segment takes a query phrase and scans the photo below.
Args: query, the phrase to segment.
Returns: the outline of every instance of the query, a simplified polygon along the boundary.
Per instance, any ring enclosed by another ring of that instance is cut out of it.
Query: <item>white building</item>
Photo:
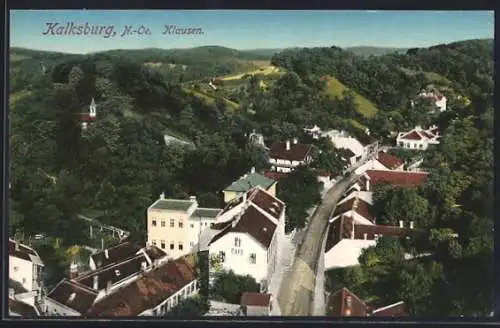
[[[430,99],[439,110],[441,112],[442,112],[446,111],[447,107],[447,99],[443,94],[439,93],[429,92],[423,91],[419,94],[419,98]],[[412,106],[414,106],[414,102],[412,100]]]
[[[408,237],[412,235],[421,233],[422,231],[418,229],[414,229],[413,222],[410,222],[409,228],[405,228],[402,220],[399,227],[376,225],[373,223],[359,223],[351,217],[347,216],[340,216],[330,223],[327,234],[327,238],[325,248],[325,270],[354,266],[359,264],[358,260],[364,249],[377,245],[377,239],[383,236],[404,237]]]
[[[403,148],[410,149],[424,150],[428,148],[429,145],[435,144],[439,144],[439,134],[437,128],[434,126],[426,130],[422,129],[419,125],[413,129],[407,132],[399,132],[396,141],[396,145]]]
[[[43,285],[43,277],[42,277],[44,265],[38,253],[32,248],[26,245],[21,244],[15,240],[9,239],[9,278],[21,284],[23,288],[30,292],[32,291],[36,292],[40,291]]]
[[[22,299],[19,299],[15,294],[14,289],[9,289],[8,308],[9,312],[8,313],[9,316],[20,317],[24,317],[35,318],[41,315],[38,305],[34,305],[29,303]]]
[[[312,136],[313,139],[319,139],[321,136],[322,131],[317,125],[313,125],[315,126],[309,128],[307,127],[306,127],[302,130],[307,134],[311,136]]]
[[[218,231],[209,243],[209,251],[211,262],[211,272],[215,272],[220,269],[227,271],[231,270],[240,275],[250,275],[263,285],[267,285],[276,266],[276,260],[281,256],[280,251],[285,235],[285,204],[260,187],[256,187],[242,196],[238,203],[234,203],[232,207],[228,206],[220,216],[220,221],[211,228]]]
[[[222,209],[214,208],[200,208],[194,195],[188,199],[166,199],[162,193],[159,199],[150,206],[147,211],[147,225],[148,237],[147,244],[158,247],[166,252],[170,258],[175,259],[191,253],[197,250],[200,236],[203,230],[209,228],[211,224],[216,222],[216,218]]]
[[[288,140],[284,142],[277,142],[272,145],[269,152],[269,162],[272,166],[270,170],[279,172],[288,173],[292,171],[297,167],[301,165],[307,165],[311,163],[312,159],[312,145],[310,145],[299,143],[296,137],[292,141]]]
[[[322,134],[323,137],[328,137],[337,149],[343,149],[344,151],[343,157],[348,160],[350,166],[355,165],[369,157],[377,150],[378,142],[367,134],[362,138],[356,138],[343,131],[331,130],[323,133]]]
[[[355,171],[356,174],[361,174],[369,170],[403,170],[405,164],[395,156],[387,153],[388,152],[379,151],[376,156],[368,161],[364,164],[357,168]]]
[[[173,261],[167,259],[167,255],[156,247],[141,249],[136,253],[130,255],[131,248],[125,245],[121,251],[125,258],[118,261],[105,264],[95,270],[76,277],[71,277],[60,282],[50,291],[44,301],[44,313],[49,316],[79,316],[98,317],[163,315],[178,304],[182,300],[197,294],[199,287],[197,283],[195,269],[186,258],[180,258]],[[114,257],[119,258],[117,249],[112,252]]]

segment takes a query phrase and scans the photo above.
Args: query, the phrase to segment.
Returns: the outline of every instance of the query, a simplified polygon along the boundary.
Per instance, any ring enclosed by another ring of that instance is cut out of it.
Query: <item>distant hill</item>
[[[396,48],[364,46],[357,46],[355,47],[350,47],[344,48],[344,50],[349,51],[353,53],[358,56],[367,57],[371,55],[376,56],[380,56],[392,53],[399,53],[403,54],[407,52],[407,48]]]

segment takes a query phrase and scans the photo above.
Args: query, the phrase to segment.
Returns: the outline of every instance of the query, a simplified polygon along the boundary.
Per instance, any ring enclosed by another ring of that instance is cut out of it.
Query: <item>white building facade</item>
[[[9,278],[19,283],[28,291],[40,291],[43,285],[43,271],[44,265],[38,253],[32,248],[28,246],[11,239],[9,239]]]

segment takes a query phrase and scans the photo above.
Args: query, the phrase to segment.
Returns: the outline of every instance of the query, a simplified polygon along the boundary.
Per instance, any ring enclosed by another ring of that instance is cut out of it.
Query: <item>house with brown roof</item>
[[[422,230],[414,228],[414,223],[410,222],[409,227],[404,227],[404,222],[400,221],[400,227],[393,226],[377,225],[373,223],[367,224],[360,223],[351,217],[347,216],[341,216],[330,223],[327,233],[325,248],[325,270],[359,265],[358,259],[364,249],[371,247],[376,245],[378,238],[384,236],[399,237],[404,238],[414,236],[423,233]]]
[[[300,143],[296,137],[292,141],[288,140],[284,142],[277,142],[272,145],[269,151],[269,162],[271,165],[271,170],[274,171],[288,173],[292,171],[297,167],[301,165],[309,165],[312,161],[312,145]]]
[[[126,242],[93,255],[89,261],[96,264],[93,270],[77,275],[77,269],[72,265],[70,268],[70,277],[59,282],[47,295],[44,300],[45,311],[49,315],[53,315],[76,316],[80,315],[93,304],[136,280],[142,275],[165,263],[168,258],[166,253],[156,247],[152,246],[141,248],[138,246]]]
[[[379,151],[375,156],[375,157],[369,160],[364,164],[357,168],[355,171],[356,174],[362,174],[368,170],[381,170],[385,171],[390,170],[404,170],[404,163],[400,159],[395,156],[383,151]]]
[[[271,294],[267,293],[244,292],[241,297],[240,306],[241,311],[240,313],[244,316],[267,316],[271,315],[273,298]]]
[[[37,301],[35,304],[31,304],[20,299],[16,297],[14,289],[10,288],[9,290],[8,305],[8,315],[11,316],[29,318],[35,318],[41,315],[39,307]]]
[[[321,134],[325,137],[329,138],[334,146],[341,152],[341,156],[352,166],[361,162],[365,159],[371,156],[372,153],[378,148],[378,141],[367,134],[359,134],[356,138],[345,131],[331,130]]]
[[[244,275],[248,274],[252,276],[259,282],[264,283],[268,282],[276,266],[276,260],[280,255],[280,246],[284,238],[285,210],[285,204],[265,190],[259,186],[248,191],[246,195],[241,197],[241,201],[236,210],[230,209],[231,216],[224,215],[225,219],[211,226],[216,231],[208,246],[211,262],[211,270],[215,274],[218,267],[223,270],[231,270],[238,274]]]
[[[36,292],[41,290],[42,286],[42,276],[44,264],[36,250],[13,239],[9,239],[8,249],[9,253],[9,278],[19,283],[28,291]]]
[[[88,317],[141,316],[155,316],[164,314],[181,302],[182,300],[197,294],[199,287],[197,283],[195,268],[184,258],[170,260],[140,272],[134,279],[127,279],[126,283],[122,282],[119,287],[106,285],[105,290],[100,290],[101,286],[98,279],[93,279],[96,275],[82,277],[78,279],[63,279],[47,296],[45,303],[47,316],[84,316]],[[109,277],[109,271],[100,277]],[[92,281],[91,287],[88,282]]]
[[[359,178],[358,185],[362,188],[360,190],[371,191],[372,187],[378,185],[383,184],[387,184],[395,186],[407,187],[411,187],[418,186],[424,184],[428,176],[428,172],[418,171],[403,171],[381,170],[368,170]]]
[[[382,307],[375,307],[368,304],[346,288],[343,288],[330,294],[327,301],[327,316],[338,317],[365,317],[369,316],[392,317],[398,317],[407,316],[407,311],[405,303],[401,301]]]
[[[336,220],[341,217],[350,217],[356,222],[360,224],[374,224],[375,218],[371,215],[370,211],[371,203],[371,195],[365,192],[361,194],[357,193],[350,194],[338,203],[334,212],[332,216],[329,221],[332,222]]]
[[[427,129],[424,129],[417,125],[415,128],[411,130],[406,132],[402,132],[398,133],[396,140],[396,146],[408,149],[425,150],[427,149],[429,145],[434,145],[439,144],[439,133],[437,127],[433,126]]]

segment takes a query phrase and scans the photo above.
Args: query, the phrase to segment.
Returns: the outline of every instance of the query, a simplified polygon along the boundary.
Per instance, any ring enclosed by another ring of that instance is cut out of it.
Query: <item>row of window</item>
[[[169,227],[173,228],[174,226],[175,228],[175,219],[170,219],[169,222]],[[157,227],[157,220],[155,219],[152,220],[152,225],[153,227]],[[181,220],[179,220],[178,225],[179,228],[183,228],[183,221]],[[166,221],[163,220],[160,222],[161,226],[162,227],[166,227]],[[194,228],[194,224],[190,224],[190,228]],[[206,227],[208,226],[208,222],[205,222],[204,225]],[[203,227],[203,222],[202,225]]]
[[[411,148],[419,148],[422,149],[423,148],[423,144],[418,144],[418,147],[417,146],[417,144],[413,144],[400,142],[400,146],[402,147]]]
[[[166,243],[163,239],[161,242],[160,240],[160,246],[158,246],[162,249],[166,249]],[[171,250],[175,250],[175,242],[172,241],[169,246],[170,251]],[[183,250],[183,243],[181,242],[178,243],[178,248],[179,250]],[[156,240],[152,240],[152,244],[153,246],[157,246],[157,242]],[[190,247],[192,247],[194,246],[194,242],[190,242]]]
[[[256,262],[256,255],[255,253],[251,253],[249,256],[248,260],[250,264],[255,264]],[[230,252],[234,255],[243,255],[243,250],[241,249],[236,249],[232,248]],[[226,258],[226,255],[224,251],[220,251],[219,254],[219,256],[221,263],[224,263]]]

